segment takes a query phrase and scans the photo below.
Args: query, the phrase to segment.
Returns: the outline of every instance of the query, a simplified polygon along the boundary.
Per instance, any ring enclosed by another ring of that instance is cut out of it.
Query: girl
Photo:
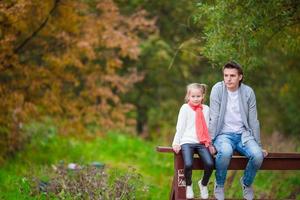
[[[172,145],[174,152],[177,153],[181,150],[184,162],[184,172],[186,183],[186,198],[189,199],[194,198],[194,195],[192,187],[192,175],[193,155],[195,150],[201,159],[203,163],[204,167],[204,174],[202,179],[198,181],[200,193],[202,199],[207,199],[209,195],[208,194],[207,186],[208,182],[213,170],[214,162],[211,153],[214,154],[215,150],[211,143],[211,140],[208,132],[209,108],[207,105],[203,105],[204,98],[206,91],[206,84],[192,83],[187,86],[187,90],[185,98],[186,103],[182,105],[179,112],[178,119],[176,127],[176,133]]]

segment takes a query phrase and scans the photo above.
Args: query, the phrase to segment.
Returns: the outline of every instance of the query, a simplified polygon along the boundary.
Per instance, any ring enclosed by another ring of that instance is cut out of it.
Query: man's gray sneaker
[[[224,200],[225,197],[224,192],[224,187],[218,186],[216,182],[215,181],[214,191],[214,195],[217,200]]]
[[[243,195],[244,199],[249,200],[253,200],[254,196],[254,191],[252,187],[250,186],[248,186],[244,185],[243,181],[243,177],[241,177],[240,182],[242,186],[243,191]]]

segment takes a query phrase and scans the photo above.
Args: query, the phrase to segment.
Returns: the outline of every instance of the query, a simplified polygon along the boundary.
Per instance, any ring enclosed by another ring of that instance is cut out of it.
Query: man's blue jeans
[[[217,136],[214,142],[214,145],[217,150],[217,153],[215,161],[216,171],[215,176],[216,174],[216,179],[217,185],[223,187],[225,183],[228,168],[233,152],[236,151],[245,156],[249,159],[245,171],[244,170],[243,182],[246,186],[250,186],[253,182],[258,169],[259,169],[263,161],[263,153],[261,148],[255,140],[248,140],[243,146],[241,139],[241,134],[235,133],[224,133]]]

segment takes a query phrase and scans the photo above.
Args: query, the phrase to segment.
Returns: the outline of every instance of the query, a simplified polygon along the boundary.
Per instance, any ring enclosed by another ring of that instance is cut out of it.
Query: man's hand
[[[181,146],[179,145],[173,145],[172,147],[174,152],[177,154],[178,154],[181,149]]]
[[[263,149],[262,148],[263,155],[265,158],[268,154],[267,150]]]

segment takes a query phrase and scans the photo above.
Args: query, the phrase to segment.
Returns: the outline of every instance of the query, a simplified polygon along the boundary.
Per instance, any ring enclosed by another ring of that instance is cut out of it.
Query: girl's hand
[[[209,151],[211,155],[215,155],[217,152],[215,147],[211,144],[208,146]]]
[[[173,145],[172,147],[174,152],[177,154],[178,154],[181,149],[181,146],[179,145]]]
[[[263,155],[265,158],[268,154],[267,150],[263,149],[262,148]]]

